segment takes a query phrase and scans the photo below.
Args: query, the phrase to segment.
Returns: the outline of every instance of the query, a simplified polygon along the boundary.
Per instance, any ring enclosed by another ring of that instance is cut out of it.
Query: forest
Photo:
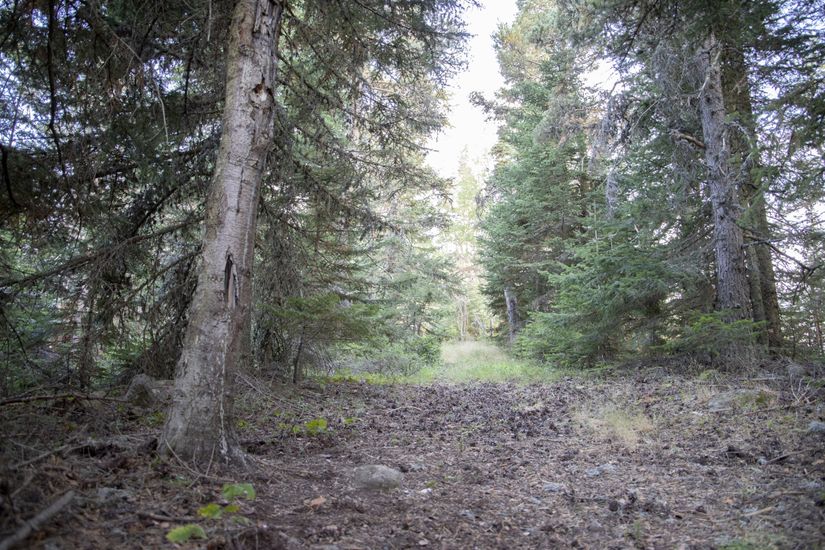
[[[492,149],[479,158],[465,149],[451,178],[430,164],[431,144],[450,125],[455,79],[473,63],[471,15],[498,3],[486,0],[1,0],[0,22],[0,548],[572,548],[816,548],[825,544],[825,4],[819,0],[516,0],[513,19],[499,22],[492,40],[503,85],[493,94],[474,92],[468,101],[499,129]]]

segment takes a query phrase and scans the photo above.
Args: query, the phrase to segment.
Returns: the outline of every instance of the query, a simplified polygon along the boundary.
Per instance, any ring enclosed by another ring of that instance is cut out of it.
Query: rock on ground
[[[399,471],[383,465],[368,465],[355,468],[354,473],[354,483],[359,488],[369,490],[387,490],[396,488],[400,486],[403,480],[403,474]]]
[[[825,434],[825,422],[818,421],[814,420],[809,423],[808,430],[809,433]]]

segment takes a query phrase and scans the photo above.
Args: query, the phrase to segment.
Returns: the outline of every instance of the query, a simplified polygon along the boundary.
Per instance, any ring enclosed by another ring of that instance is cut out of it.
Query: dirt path
[[[251,389],[241,404],[241,433],[257,467],[254,473],[204,476],[135,447],[61,455],[15,472],[7,482],[13,492],[30,474],[35,477],[15,496],[18,516],[28,517],[69,486],[81,495],[75,505],[28,541],[50,548],[170,547],[164,537],[170,529],[193,520],[203,527],[209,539],[190,542],[188,546],[260,548],[629,548],[813,548],[825,546],[825,463],[823,455],[825,436],[806,429],[823,415],[821,392],[782,380],[754,382],[747,391],[669,375],[603,380],[566,379],[552,385],[378,386],[355,383],[330,384],[291,395]],[[378,463],[405,472],[400,487],[382,492],[355,488],[352,469]],[[239,500],[237,512],[226,511],[220,519],[197,517],[199,509],[210,504],[222,505],[221,486],[228,481],[251,483],[257,492],[255,500]],[[138,442],[154,432],[143,417],[124,419],[124,410],[106,409],[108,432],[116,419],[122,420],[121,437]],[[89,410],[75,411],[76,420],[88,420]],[[3,520],[3,535],[9,534],[13,524]],[[99,420],[106,405],[98,405],[94,414]]]

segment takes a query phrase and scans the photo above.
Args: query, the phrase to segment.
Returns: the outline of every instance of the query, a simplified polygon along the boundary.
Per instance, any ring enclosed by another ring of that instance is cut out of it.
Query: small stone
[[[814,420],[809,423],[807,431],[809,433],[815,433],[820,434],[825,433],[825,422],[818,421]]]
[[[670,509],[668,504],[665,500],[658,498],[654,498],[644,502],[641,508],[646,512],[666,517],[670,515]]]
[[[403,480],[403,474],[399,471],[383,465],[368,465],[355,468],[354,473],[354,482],[357,487],[369,490],[387,490],[396,488],[400,486]]]
[[[304,547],[300,540],[294,537],[290,536],[283,532],[279,532],[278,534],[281,543],[281,547],[285,548],[288,550],[296,550]]]
[[[102,487],[97,490],[95,501],[101,506],[110,504],[117,501],[128,500],[134,495],[130,492],[125,490],[106,487]]]
[[[618,467],[613,464],[608,463],[601,465],[599,468],[601,469],[602,473],[606,473],[610,474],[615,473],[618,471]]]
[[[612,474],[618,472],[618,467],[612,464],[607,463],[596,467],[585,470],[585,474],[589,477],[596,477],[601,475],[605,473]]]
[[[590,533],[595,533],[602,532],[604,529],[603,525],[599,522],[594,519],[589,521],[587,525],[587,531]]]
[[[544,492],[545,491],[554,493],[566,491],[566,486],[562,483],[552,482],[548,482],[543,485]]]
[[[426,539],[422,539],[418,541],[418,545],[423,547],[429,545],[429,541]]]
[[[801,486],[802,489],[807,490],[815,491],[823,489],[823,484],[818,481],[806,481]]]
[[[615,512],[619,510],[620,508],[620,504],[617,500],[613,499],[611,499],[608,504],[608,509],[609,507],[610,511]]]

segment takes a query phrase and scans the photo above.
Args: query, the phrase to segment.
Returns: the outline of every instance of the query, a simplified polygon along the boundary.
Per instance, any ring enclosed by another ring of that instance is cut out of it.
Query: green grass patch
[[[516,383],[529,383],[552,382],[569,373],[549,366],[543,366],[515,358],[496,346],[485,342],[471,341],[469,342],[450,342],[442,345],[440,359],[436,364],[424,365],[410,374],[387,374],[371,372],[360,372],[342,371],[324,378],[322,382],[352,382],[382,385],[402,383],[407,384],[426,385],[436,383],[511,382]]]
[[[441,358],[443,366],[431,374],[435,380],[459,383],[476,382],[505,382],[526,383],[549,382],[557,380],[562,376],[562,372],[547,365],[540,365],[515,358],[490,343],[473,341],[447,343],[442,346]]]
[[[409,382],[410,376],[408,375],[386,374],[369,372],[361,373],[355,373],[348,370],[343,370],[331,375],[321,377],[321,383],[340,383],[344,382],[361,383],[365,383],[373,385],[385,385]]]

